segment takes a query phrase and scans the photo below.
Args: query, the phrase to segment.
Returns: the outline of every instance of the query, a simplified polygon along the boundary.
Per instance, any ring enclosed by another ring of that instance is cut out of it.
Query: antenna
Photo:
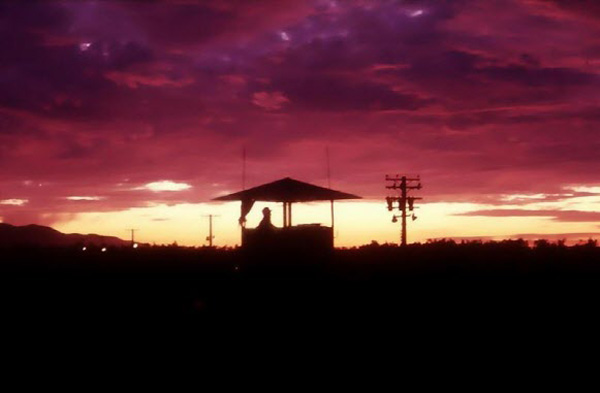
[[[242,157],[243,162],[242,173],[242,189],[245,190],[246,184],[246,148],[247,147],[243,146]]]
[[[331,176],[330,163],[330,159],[329,146],[326,146],[326,158],[327,170],[328,188],[331,188]]]
[[[336,239],[335,232],[336,234],[335,229],[334,201],[333,198],[330,202],[331,225],[331,227],[333,238],[334,246],[335,244],[335,237]],[[331,188],[331,180],[330,159],[329,146],[326,146],[326,156],[327,172],[328,188],[332,189]]]

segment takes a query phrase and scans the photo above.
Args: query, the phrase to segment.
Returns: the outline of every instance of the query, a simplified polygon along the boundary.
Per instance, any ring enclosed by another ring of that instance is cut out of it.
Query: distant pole
[[[214,239],[213,233],[212,218],[213,218],[211,214],[209,217],[209,247],[212,247],[213,245],[213,237]]]
[[[414,212],[414,201],[423,199],[419,197],[409,197],[408,194],[410,190],[420,190],[422,187],[419,176],[412,178],[405,176],[392,176],[386,175],[386,181],[393,184],[386,186],[387,189],[400,190],[400,196],[396,197],[388,196],[386,199],[389,211],[394,210],[394,203],[399,202],[397,207],[401,212],[401,226],[402,224],[400,244],[404,248],[407,244],[407,206],[411,214],[413,220],[418,219]],[[395,214],[391,222],[397,222]],[[415,186],[414,182],[419,182]]]
[[[131,235],[131,246],[133,247],[135,244],[135,231],[140,230],[138,229],[127,229],[127,231],[130,231]]]
[[[216,215],[210,214],[208,215],[204,215],[204,217],[208,217],[209,219],[209,236],[206,237],[206,241],[207,239],[209,243],[209,247],[213,248],[213,240],[215,237],[213,234],[213,217],[219,217],[219,215]]]

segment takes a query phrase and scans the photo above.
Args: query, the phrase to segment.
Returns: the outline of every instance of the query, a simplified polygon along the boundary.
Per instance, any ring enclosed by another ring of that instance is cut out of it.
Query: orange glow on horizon
[[[234,246],[240,243],[240,229],[237,223],[240,210],[239,202],[222,203],[211,203],[159,205],[114,212],[92,212],[82,213],[54,224],[55,229],[68,233],[95,233],[126,238],[126,228],[133,225],[141,229],[136,235],[140,243],[170,244],[175,243],[186,246],[199,246],[207,244],[204,240],[208,234],[208,222],[204,215],[211,214],[220,215],[212,221],[216,246]],[[430,203],[418,205],[418,220],[408,222],[408,242],[423,242],[435,238],[490,238],[499,239],[513,237],[518,234],[594,233],[599,230],[595,222],[559,222],[547,217],[484,217],[455,215],[476,210],[499,209],[504,207],[470,203]],[[391,221],[394,213],[387,210],[384,201],[374,200],[363,200],[355,202],[336,202],[335,207],[335,243],[337,247],[348,247],[367,244],[374,240],[380,243],[399,243],[400,225]],[[293,225],[318,223],[330,226],[330,207],[328,203],[293,204]],[[248,227],[255,227],[260,220],[263,207],[271,207],[273,224],[282,226],[282,204],[257,202],[248,216]],[[568,207],[584,211],[598,210],[600,197],[583,197],[570,201]],[[535,202],[521,207],[525,209],[547,209],[564,207],[564,203],[552,202]]]

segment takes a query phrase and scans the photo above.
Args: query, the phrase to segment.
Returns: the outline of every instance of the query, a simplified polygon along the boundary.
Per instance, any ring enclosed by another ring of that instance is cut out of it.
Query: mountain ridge
[[[66,247],[80,245],[80,244],[102,246],[128,246],[130,242],[114,236],[107,236],[95,234],[63,233],[51,227],[34,224],[19,226],[6,223],[0,223],[0,247],[23,246],[52,247]]]

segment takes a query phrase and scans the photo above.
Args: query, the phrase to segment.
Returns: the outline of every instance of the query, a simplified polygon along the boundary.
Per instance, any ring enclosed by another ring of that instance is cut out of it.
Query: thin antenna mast
[[[245,192],[246,186],[246,147],[247,146],[243,145],[242,154],[242,188]],[[245,221],[241,221],[240,224],[241,237],[239,238],[241,239],[240,243],[243,244],[245,225]],[[210,243],[212,247],[212,234],[210,234],[211,239]],[[242,204],[242,213],[243,211],[243,202]]]
[[[242,189],[245,190],[246,184],[246,148],[247,147],[243,146],[242,158],[243,162],[242,173]]]
[[[333,198],[330,202],[331,225],[332,237],[333,242],[333,246],[335,246],[335,220],[334,207],[334,203]],[[327,172],[328,188],[332,189],[331,188],[331,180],[330,159],[329,146],[326,146],[326,156]]]
[[[326,150],[326,158],[327,170],[328,188],[331,188],[331,178],[330,161],[330,157],[329,148],[327,145]]]

